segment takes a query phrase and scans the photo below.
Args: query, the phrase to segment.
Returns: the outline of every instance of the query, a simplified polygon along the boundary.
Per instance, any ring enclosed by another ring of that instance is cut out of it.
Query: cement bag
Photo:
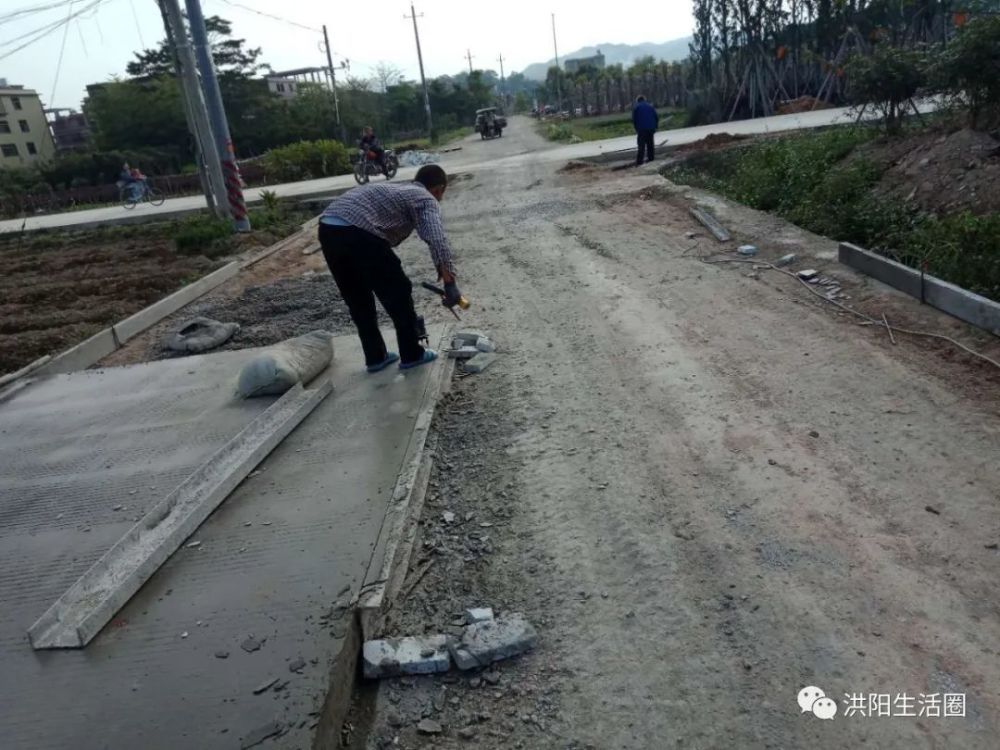
[[[266,349],[244,366],[239,375],[237,387],[238,393],[245,398],[264,395],[280,395],[298,383],[305,385],[329,365],[333,357],[333,333],[318,330],[282,342]]]

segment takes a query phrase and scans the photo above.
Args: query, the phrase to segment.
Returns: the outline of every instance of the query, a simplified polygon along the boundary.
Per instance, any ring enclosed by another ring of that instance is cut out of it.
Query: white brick
[[[430,635],[432,636],[392,638],[368,641],[363,644],[363,670],[365,678],[374,679],[402,675],[415,675],[448,672],[450,665],[446,636],[442,635]]]

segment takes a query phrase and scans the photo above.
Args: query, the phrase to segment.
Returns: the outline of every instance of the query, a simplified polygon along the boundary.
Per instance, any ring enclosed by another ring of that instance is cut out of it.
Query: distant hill
[[[678,61],[688,57],[692,37],[685,37],[661,43],[644,43],[635,45],[619,44],[603,44],[585,47],[560,57],[560,62],[564,63],[566,59],[596,55],[598,50],[605,55],[606,65],[622,64],[627,67],[640,57],[651,55],[658,60],[665,60],[669,62]],[[556,63],[551,58],[548,62],[531,64],[522,71],[526,78],[540,81],[545,79],[548,68]]]

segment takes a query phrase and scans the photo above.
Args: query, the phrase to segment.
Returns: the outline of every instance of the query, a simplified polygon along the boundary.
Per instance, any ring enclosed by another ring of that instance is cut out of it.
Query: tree
[[[144,81],[113,81],[96,88],[85,104],[85,111],[92,127],[95,144],[98,150],[108,151],[141,148],[163,148],[173,151],[179,160],[185,160],[190,153],[190,140],[177,81],[167,76]]]
[[[711,82],[712,58],[712,0],[694,0],[693,11],[695,26],[693,37],[690,47],[691,58],[699,79],[705,86]]]
[[[247,48],[245,40],[232,38],[232,27],[229,21],[218,16],[209,16],[204,20],[214,63],[220,78],[234,75],[248,77],[255,75],[260,71],[270,67],[258,61],[262,53],[261,48]],[[135,59],[127,64],[126,69],[127,74],[135,78],[148,78],[175,74],[173,54],[168,45],[167,39],[162,39],[156,48],[143,50],[134,54]]]
[[[971,127],[984,127],[996,124],[1000,119],[1000,16],[986,15],[974,19],[958,31],[929,70],[936,89],[968,107]]]
[[[852,92],[862,102],[872,105],[882,114],[888,133],[898,133],[902,125],[902,117],[907,105],[924,81],[922,54],[918,51],[894,47],[887,43],[875,48],[874,52],[868,56],[858,55],[851,59],[848,68]]]
[[[399,84],[403,77],[402,70],[391,63],[380,61],[375,65],[375,73],[373,77],[377,92],[386,93],[390,87]]]

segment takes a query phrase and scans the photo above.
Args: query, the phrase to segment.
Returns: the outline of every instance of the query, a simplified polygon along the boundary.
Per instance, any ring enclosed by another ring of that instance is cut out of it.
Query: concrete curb
[[[414,437],[409,447],[386,513],[376,551],[382,549],[381,563],[375,556],[366,576],[358,603],[358,610],[362,639],[366,641],[378,637],[383,620],[406,577],[429,481],[432,462],[428,441],[431,423],[438,401],[450,389],[455,360],[441,358],[438,372],[429,382],[414,428]],[[451,328],[446,326],[440,342],[450,341],[452,333]]]
[[[893,260],[858,247],[849,243],[839,243],[838,262],[849,266],[959,319],[1000,336],[1000,304],[950,283],[929,275],[923,275],[918,271]]]
[[[89,338],[52,358],[48,363],[33,372],[39,375],[45,375],[67,373],[85,369],[100,360],[116,351],[119,347],[113,328],[106,328]]]
[[[151,327],[160,321],[238,274],[241,267],[239,262],[232,262],[209,274],[112,326],[119,347],[135,336]]]
[[[78,579],[28,630],[33,649],[82,648],[99,632],[115,614],[248,475],[332,390],[330,379],[324,379],[312,389],[303,389],[300,383],[280,397],[169,494],[158,502],[113,546]]]

